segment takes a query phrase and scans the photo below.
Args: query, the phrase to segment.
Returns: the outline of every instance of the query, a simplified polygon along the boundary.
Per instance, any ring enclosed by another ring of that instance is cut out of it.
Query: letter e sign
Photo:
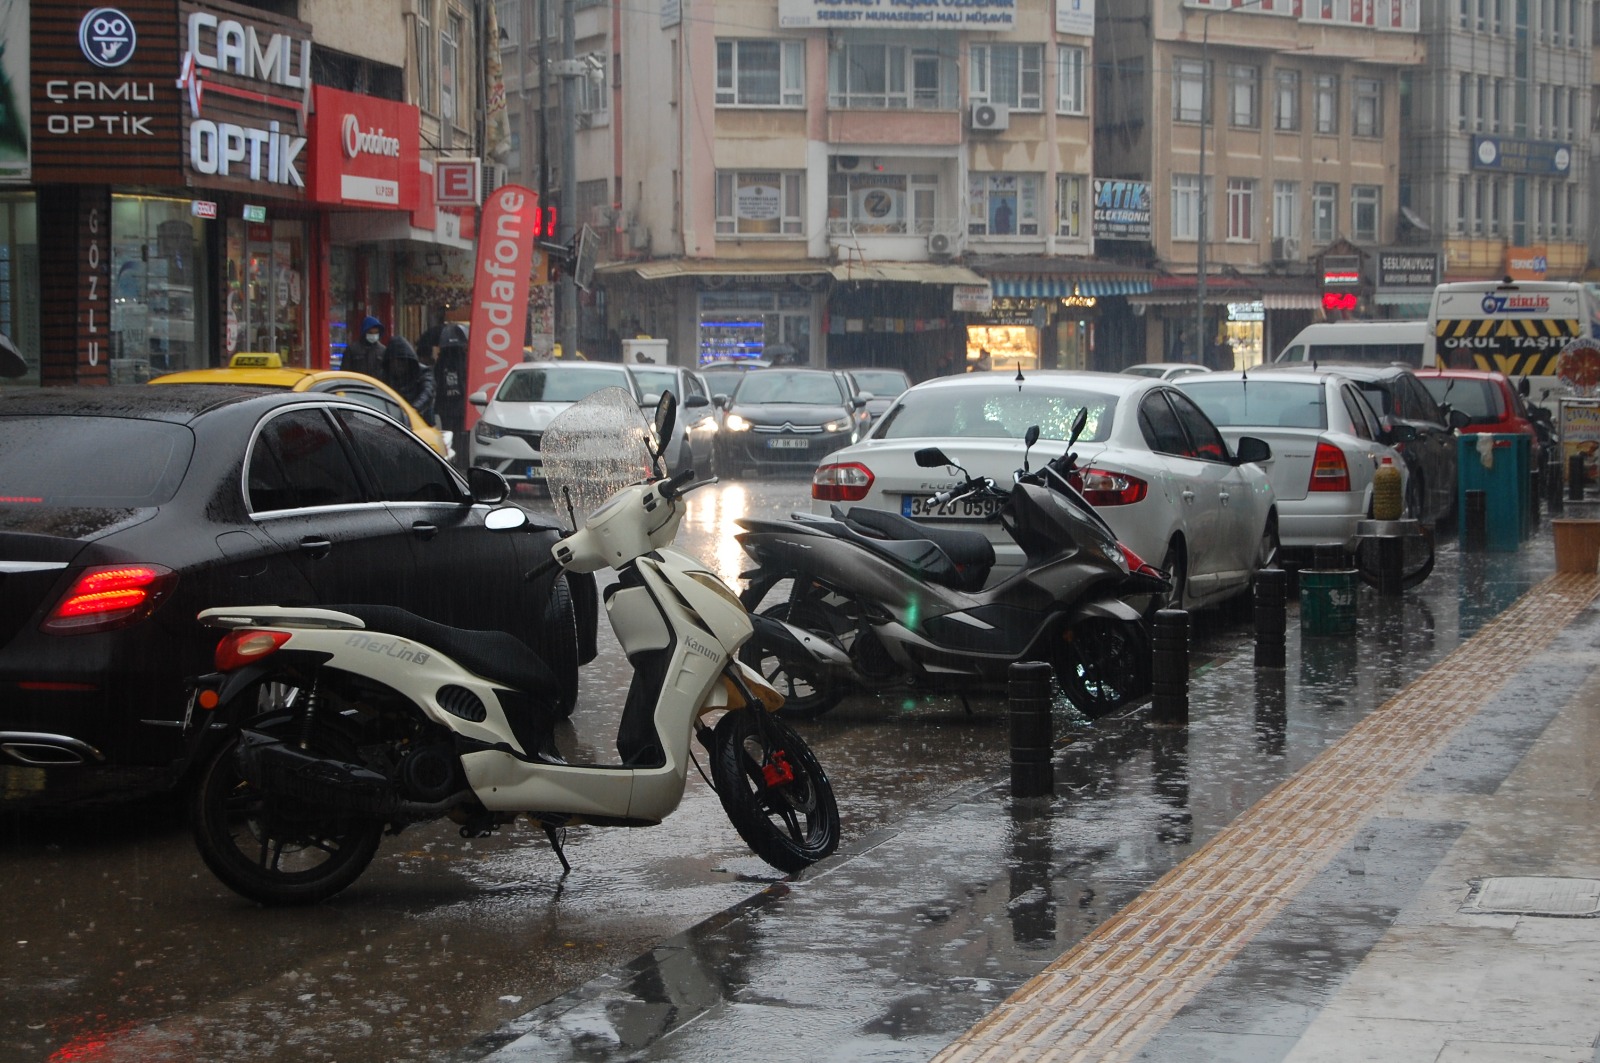
[[[435,162],[436,202],[441,205],[478,205],[480,187],[480,159],[464,160],[439,160]]]

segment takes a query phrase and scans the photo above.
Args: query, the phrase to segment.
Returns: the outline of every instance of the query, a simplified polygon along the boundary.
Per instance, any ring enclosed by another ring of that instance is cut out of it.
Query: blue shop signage
[[[1565,143],[1487,136],[1474,136],[1471,163],[1472,169],[1521,174],[1563,176],[1571,173],[1572,161],[1572,145]]]

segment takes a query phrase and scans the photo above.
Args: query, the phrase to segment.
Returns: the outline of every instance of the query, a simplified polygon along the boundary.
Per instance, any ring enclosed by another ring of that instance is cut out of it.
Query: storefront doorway
[[[277,351],[285,365],[308,368],[313,366],[307,336],[306,223],[292,219],[257,223],[230,218],[226,233],[225,342],[228,356],[241,351]]]
[[[110,377],[112,383],[139,383],[166,373],[207,367],[211,318],[210,261],[202,221],[192,215],[189,200],[130,195],[112,195],[111,254]]]

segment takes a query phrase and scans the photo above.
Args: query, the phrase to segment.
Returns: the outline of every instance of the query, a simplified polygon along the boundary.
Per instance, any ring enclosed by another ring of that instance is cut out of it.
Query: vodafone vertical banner
[[[536,193],[519,185],[503,185],[486,198],[479,228],[469,336],[467,394],[499,384],[510,367],[522,361],[538,214]],[[467,404],[468,429],[479,419],[477,407]]]

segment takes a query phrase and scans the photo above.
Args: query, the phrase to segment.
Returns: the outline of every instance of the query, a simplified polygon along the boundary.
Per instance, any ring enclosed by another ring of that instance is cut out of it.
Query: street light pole
[[[1202,13],[1201,86],[1198,177],[1198,220],[1196,268],[1195,342],[1200,363],[1205,364],[1207,349],[1204,337],[1205,307],[1207,288],[1207,257],[1209,234],[1209,207],[1206,186],[1206,134],[1214,111],[1211,90],[1212,80],[1209,67],[1209,23],[1212,16],[1257,6],[1264,0],[1246,0],[1234,6],[1208,10]]]

